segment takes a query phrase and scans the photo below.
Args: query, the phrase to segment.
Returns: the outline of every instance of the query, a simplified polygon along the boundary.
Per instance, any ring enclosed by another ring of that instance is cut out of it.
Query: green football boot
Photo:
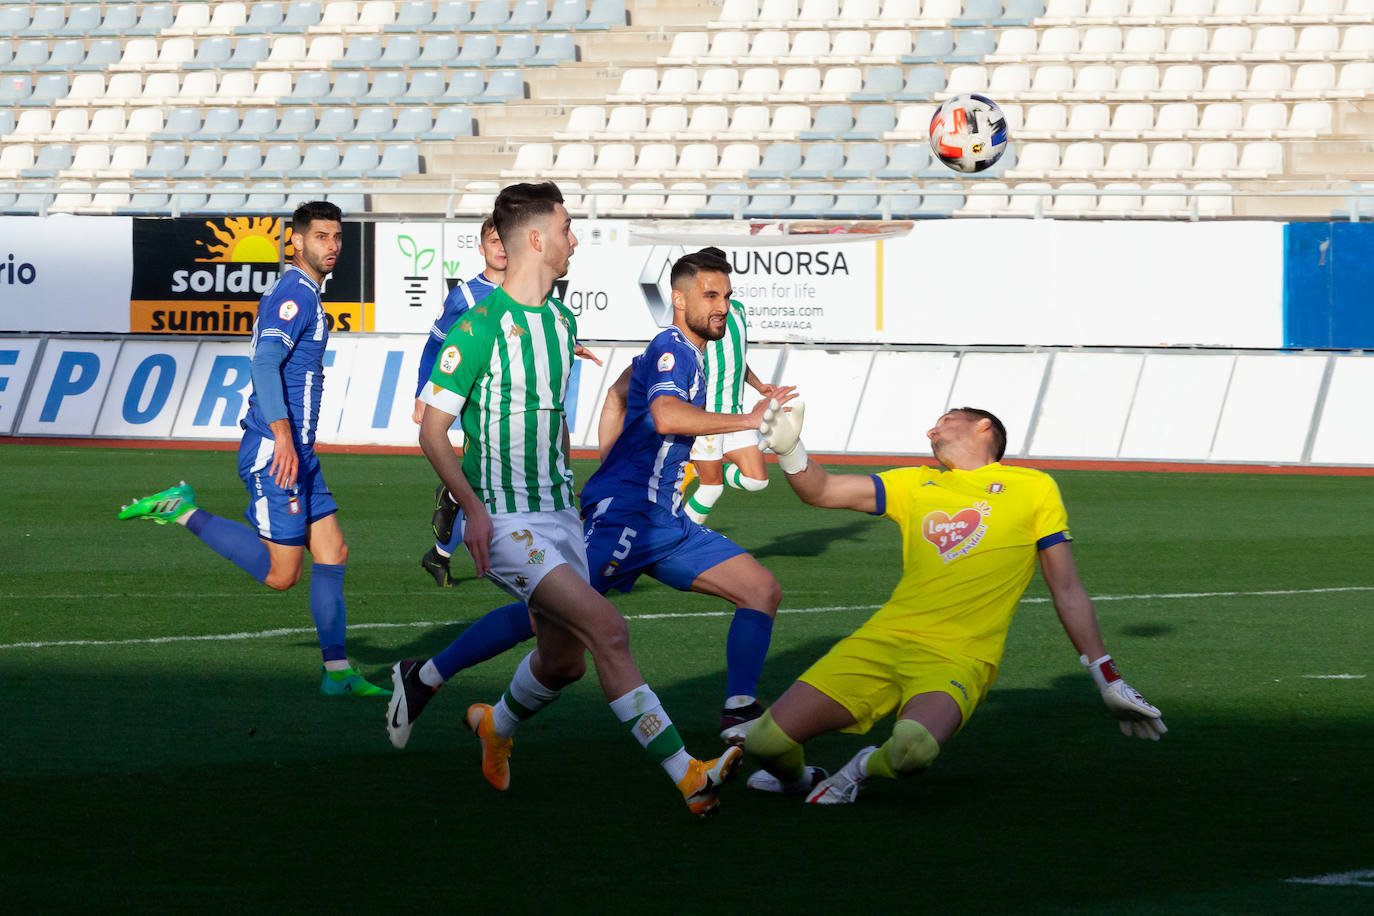
[[[319,692],[327,696],[391,696],[391,691],[375,686],[364,679],[355,669],[351,668],[335,671],[325,670],[322,665],[322,679]]]
[[[179,485],[140,499],[136,499],[129,505],[122,507],[117,519],[124,520],[138,518],[145,518],[162,525],[196,509],[193,488],[182,481]]]

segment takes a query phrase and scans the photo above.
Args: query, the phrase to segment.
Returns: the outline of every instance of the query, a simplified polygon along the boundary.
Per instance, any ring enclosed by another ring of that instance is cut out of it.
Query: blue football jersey
[[[260,300],[250,345],[250,359],[261,340],[271,338],[280,339],[288,355],[281,366],[284,399],[294,440],[300,447],[311,448],[315,440],[324,378],[323,362],[328,340],[328,319],[320,299],[320,287],[298,268],[289,265],[276,283]],[[273,434],[260,409],[256,391],[252,392],[244,425],[270,439]]]
[[[460,281],[449,293],[445,299],[440,314],[432,326],[421,355],[416,392],[416,398],[430,377],[435,361],[449,330],[463,313],[480,302],[496,288],[496,284],[489,281],[483,272],[466,281]]]
[[[582,496],[584,510],[607,497],[628,497],[656,504],[673,515],[678,515],[682,499],[678,486],[694,441],[691,435],[662,435],[656,431],[649,406],[656,397],[675,397],[699,407],[705,405],[705,381],[702,354],[676,327],[668,327],[655,337],[643,353],[634,358],[623,428],[606,459],[586,483]]]

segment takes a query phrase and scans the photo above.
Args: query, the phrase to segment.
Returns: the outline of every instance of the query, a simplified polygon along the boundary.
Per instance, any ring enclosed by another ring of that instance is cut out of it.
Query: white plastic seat
[[[1158,67],[1153,64],[1127,64],[1120,72],[1115,89],[1108,94],[1109,98],[1124,100],[1143,100],[1159,89],[1160,76]]]
[[[735,108],[730,118],[729,125],[717,132],[716,137],[722,139],[764,137],[769,130],[770,116],[769,108],[764,105],[740,105]]]
[[[1121,51],[1118,57],[1124,61],[1150,61],[1161,60],[1166,46],[1166,30],[1157,26],[1141,26],[1127,29],[1124,34]]]
[[[1216,0],[1210,14],[1204,15],[1204,21],[1217,24],[1235,23],[1247,21],[1254,13],[1256,0]]]
[[[302,65],[306,58],[307,48],[304,36],[294,35],[275,36],[272,42],[267,59],[257,65],[257,69],[291,69]]]
[[[921,0],[921,10],[918,19],[921,23],[939,27],[947,25],[949,20],[957,18],[963,13],[964,0]]]
[[[1214,0],[1172,0],[1166,21],[1178,23],[1201,23],[1212,14],[1215,5]]]
[[[872,49],[871,37],[867,31],[843,30],[835,33],[825,50],[813,55],[808,48],[807,56],[812,57],[818,62],[824,64],[847,64],[862,61],[868,58]],[[800,33],[794,43],[792,54],[796,54],[797,44],[804,36],[813,34],[830,38],[824,33]],[[816,47],[820,47],[821,37],[812,39]]]
[[[323,6],[322,14],[319,24],[311,27],[311,31],[340,31],[357,23],[358,17],[358,4],[352,0],[332,0]]]
[[[601,158],[599,155],[595,176],[615,177],[621,175],[628,177],[660,177],[670,172],[676,167],[678,157],[675,145],[671,143],[646,143],[639,146],[637,153],[626,167],[616,167],[614,158],[607,165],[607,171],[602,170]]]
[[[1037,20],[1043,24],[1054,26],[1075,23],[1087,13],[1087,5],[1086,0],[1046,0],[1044,7],[1044,15]]]
[[[719,31],[712,37],[709,48],[703,54],[698,54],[693,62],[699,64],[712,66],[729,65],[743,59],[749,53],[750,33],[742,31]]]
[[[158,51],[157,39],[144,37],[129,38],[124,45],[119,62],[110,67],[111,72],[117,72],[121,70],[140,70],[156,63]]]
[[[1188,100],[1200,92],[1203,86],[1204,74],[1202,67],[1196,64],[1174,64],[1166,67],[1161,75],[1159,89],[1147,96],[1153,100]]]
[[[684,127],[676,132],[676,137],[683,139],[693,139],[700,140],[711,139],[729,128],[729,109],[722,105],[708,104],[695,106],[691,111],[689,119]]]
[[[1236,143],[1228,141],[1216,141],[1199,144],[1195,150],[1192,167],[1183,171],[1184,178],[1192,179],[1215,178],[1228,173],[1237,167],[1239,154]]]
[[[641,137],[647,140],[658,140],[671,139],[677,136],[686,128],[688,115],[686,107],[682,105],[657,106],[651,111],[649,119]]]
[[[1181,173],[1192,166],[1193,145],[1185,141],[1167,141],[1157,144],[1152,151],[1148,167],[1140,173],[1140,177],[1170,179],[1179,177]]]
[[[1069,56],[1072,60],[1088,62],[1106,62],[1120,59],[1124,41],[1121,28],[1114,26],[1098,26],[1084,30],[1077,51]]]
[[[682,67],[665,69],[660,76],[657,88],[645,96],[646,101],[672,102],[681,101],[697,90],[699,77],[697,69]],[[708,70],[707,73],[719,72],[718,68],[713,70]]]
[[[782,83],[775,97],[779,100],[792,101],[814,101],[821,88],[821,74],[817,68],[804,67],[788,69],[782,76]]]
[[[1202,108],[1197,126],[1187,134],[1196,139],[1226,139],[1235,135],[1242,127],[1245,115],[1243,107],[1239,102],[1212,102]]]
[[[1324,98],[1362,98],[1374,93],[1374,64],[1366,61],[1345,63],[1341,68],[1337,84],[1334,90],[1323,93]]]
[[[1068,121],[1060,139],[1095,139],[1102,135],[1110,126],[1111,110],[1107,104],[1094,102],[1073,104],[1068,110]]]
[[[102,143],[82,143],[76,147],[71,163],[68,168],[63,170],[64,177],[77,178],[96,178],[96,172],[107,168],[110,161],[111,151],[109,145]]]
[[[739,72],[733,68],[711,68],[704,71],[700,83],[694,91],[671,97],[665,95],[661,100],[666,101],[677,99],[685,101],[723,102],[733,97],[739,87]]]
[[[1297,46],[1297,31],[1291,26],[1270,25],[1258,28],[1254,33],[1250,50],[1241,55],[1244,60],[1271,61],[1289,59]],[[1335,29],[1331,26],[1333,35],[1328,36],[1333,42]],[[1334,45],[1327,50],[1335,50]]]
[[[1004,173],[1009,178],[1045,178],[1059,166],[1059,144],[1052,142],[1029,142],[1021,144],[1018,148],[1018,157],[1016,163]]]
[[[1065,98],[1095,100],[1109,97],[1117,88],[1116,71],[1113,65],[1105,64],[1103,65],[1088,65],[1079,69],[1074,76],[1075,81],[1071,92],[1064,93]]]
[[[809,105],[792,104],[781,106],[774,111],[767,130],[759,135],[759,139],[794,139],[799,137],[801,131],[807,129],[811,123],[811,110]]]
[[[559,146],[554,156],[552,164],[542,173],[551,178],[574,179],[580,178],[594,168],[599,154],[592,144],[584,143],[571,143]],[[617,151],[608,157],[619,161],[622,165],[627,162],[633,163],[633,147],[629,144],[608,144],[602,149],[613,148]]]
[[[556,158],[554,168],[550,173],[550,177],[567,177],[612,178],[631,172],[635,169],[637,151],[635,145],[630,143],[610,143],[602,146],[596,153],[594,162],[588,165],[581,165],[580,151],[577,155],[570,155],[565,162],[561,148]],[[661,154],[663,146],[672,146],[665,144],[645,144],[655,151],[650,157]],[[675,162],[675,151],[672,158]]]
[[[721,151],[719,160],[715,169],[710,170],[709,177],[722,179],[743,178],[749,170],[756,168],[760,165],[762,155],[758,144],[749,142],[728,143]]]
[[[100,142],[107,143],[112,142],[114,137],[125,129],[125,120],[123,110],[117,107],[99,109],[93,112],[88,130],[78,139],[91,142]]]
[[[1229,134],[1218,134],[1217,139],[1241,138],[1246,139],[1270,139],[1278,136],[1280,131],[1287,126],[1289,116],[1287,105],[1282,102],[1260,102],[1250,105],[1245,112],[1243,124],[1237,126]]]
[[[1287,125],[1278,131],[1278,136],[1288,138],[1303,138],[1314,139],[1333,133],[1333,112],[1331,103],[1323,101],[1305,101],[1296,103],[1292,108]]]
[[[872,63],[894,63],[913,50],[912,32],[904,30],[890,30],[877,32],[873,39],[870,51],[860,57],[860,61]]]
[[[778,69],[773,67],[753,67],[745,70],[740,77],[739,85],[733,100],[744,102],[763,102],[772,101],[780,88],[780,74]]]
[[[31,142],[51,132],[53,124],[53,113],[47,109],[30,109],[19,112],[15,128],[5,137],[6,143],[23,142]],[[58,115],[73,113],[85,114],[84,109],[70,109],[62,111],[58,111]]]
[[[708,53],[710,41],[709,33],[701,31],[685,31],[675,34],[668,53],[658,58],[658,63],[669,65],[682,65],[696,63]],[[741,34],[723,32],[719,36]]]
[[[598,198],[598,213],[609,216],[649,216],[658,214],[664,207],[667,196],[663,194],[635,193],[626,193],[618,205],[607,209],[603,212]],[[628,184],[626,191],[661,191],[665,188],[662,182],[651,181],[638,181]]]
[[[1292,49],[1284,55],[1285,59],[1298,61],[1307,60],[1324,61],[1341,59],[1341,45],[1343,40],[1348,40],[1350,31],[1359,28],[1369,29],[1370,35],[1374,40],[1374,27],[1351,26],[1343,37],[1340,27],[1332,25],[1311,25],[1302,28]],[[1374,47],[1362,51],[1362,56],[1368,58]]]
[[[832,67],[825,72],[821,85],[814,97],[814,101],[844,101],[863,87],[863,71],[857,67]]]
[[[683,146],[671,171],[671,177],[689,178],[694,177],[704,177],[718,167],[719,157],[717,146],[711,143],[688,143]]]
[[[1066,182],[1059,185],[1052,201],[1046,209],[1046,214],[1054,216],[1082,216],[1090,214],[1096,207],[1098,196],[1092,193],[1065,193],[1069,192],[1090,192],[1098,190],[1094,182]]]
[[[1266,63],[1256,65],[1250,72],[1248,81],[1244,92],[1237,94],[1241,98],[1272,99],[1282,97],[1292,86],[1293,74],[1290,65],[1283,63]],[[1334,68],[1329,65],[1308,65],[1308,66],[1329,67],[1334,79]]]
[[[174,19],[171,25],[166,31],[169,35],[186,34],[194,34],[211,23],[211,9],[209,3],[183,3],[177,5]]]
[[[1229,25],[1218,27],[1212,31],[1207,51],[1199,59],[1224,62],[1238,60],[1251,49],[1253,37],[1250,27]]]
[[[757,25],[763,28],[779,29],[787,27],[799,17],[799,7],[798,0],[761,0]]]
[[[779,30],[763,30],[753,34],[753,38],[748,51],[738,59],[740,63],[746,65],[764,65],[782,62],[787,57],[789,49],[789,36],[787,32]]]
[[[1079,20],[1082,25],[1115,25],[1121,23],[1128,13],[1130,4],[1128,0],[1089,0],[1083,16]]]
[[[1322,98],[1336,87],[1336,71],[1334,63],[1302,63],[1296,69],[1290,90],[1279,92],[1280,97],[1292,99],[1309,99]]]
[[[759,10],[758,5],[758,0],[724,0],[720,13],[714,22],[710,23],[710,27],[734,29],[757,20]]]
[[[838,0],[803,0],[798,16],[798,21],[809,26],[823,24],[835,18],[839,13],[839,5]]]
[[[1156,113],[1154,126],[1143,134],[1144,137],[1155,140],[1183,139],[1190,136],[1198,126],[1199,120],[1198,107],[1196,103],[1188,102],[1175,102],[1161,105]]]
[[[1140,188],[1139,184],[1132,182],[1108,182],[1100,186],[1100,192],[1095,211],[1096,216],[1126,216],[1138,211],[1142,200],[1138,193],[1132,194],[1132,191],[1138,192]]]
[[[1000,99],[1017,98],[1032,88],[1032,69],[1026,64],[1002,64],[992,68],[988,81],[987,92],[990,97]],[[1036,76],[1045,68],[1041,67],[1036,70]]]
[[[1134,215],[1146,218],[1180,218],[1189,214],[1188,199],[1185,194],[1187,186],[1180,182],[1153,182],[1144,189],[1153,193],[1144,194],[1139,211]]]
[[[967,195],[964,205],[957,211],[960,216],[979,216],[986,217],[1000,215],[1009,208],[1010,196],[1001,192],[1008,190],[1008,185],[1002,182],[989,181],[991,182],[980,182],[977,187],[979,191],[992,193],[980,193]]]
[[[1084,179],[1094,177],[1105,165],[1106,153],[1103,143],[1094,141],[1079,141],[1068,144],[1062,152],[1058,167],[1051,173],[1051,177],[1066,179]]]
[[[1054,189],[1048,182],[1029,181],[1016,183],[1012,189],[1015,193],[1010,194],[1006,208],[1002,212],[1003,216],[1041,218],[1050,207],[1052,200],[1050,192]]]
[[[1167,40],[1164,51],[1155,56],[1159,61],[1192,61],[1201,60],[1206,53],[1209,36],[1208,30],[1198,26],[1183,26],[1170,29],[1167,34]]]
[[[606,125],[606,108],[600,105],[576,105],[569,114],[567,123],[563,129],[552,134],[554,140],[570,140],[589,139],[604,130]]]
[[[1020,139],[1055,140],[1061,138],[1067,125],[1068,111],[1065,105],[1058,103],[1035,103],[1027,107],[1023,125],[1014,135]]]
[[[988,63],[1019,62],[1036,59],[1039,37],[1039,32],[1035,29],[1024,27],[1004,29],[1000,34],[993,53],[983,59]]]
[[[966,64],[953,67],[948,72],[945,90],[941,95],[945,97],[968,93],[984,93],[987,89],[989,78],[988,69],[981,65]]]
[[[1042,32],[1033,54],[1029,55],[1029,59],[1037,61],[1058,61],[1071,57],[1079,50],[1081,37],[1080,29],[1075,26],[1057,26],[1046,29]]]
[[[1140,102],[1133,102],[1116,106],[1110,127],[1102,132],[1103,138],[1120,139],[1138,139],[1154,126],[1155,114],[1152,104]]]
[[[628,140],[638,135],[647,126],[648,110],[644,105],[620,105],[610,110],[604,129],[598,133],[599,138],[609,140]]]
[[[1368,60],[1374,57],[1374,25],[1352,25],[1346,27],[1341,36],[1339,49],[1330,55],[1334,60]],[[1309,30],[1304,29],[1304,34]],[[1320,26],[1312,28],[1324,28]]]
[[[88,134],[90,129],[90,117],[86,109],[66,109],[58,111],[53,119],[44,139],[48,142],[68,143],[80,140]]]
[[[1273,23],[1284,23],[1295,20],[1299,15],[1300,0],[1258,0],[1252,20],[1260,22]]]
[[[531,177],[539,175],[552,167],[554,160],[553,145],[548,143],[526,143],[521,145],[510,169],[501,171],[502,177]],[[588,144],[587,149],[592,149]]]
[[[899,106],[897,121],[892,130],[884,136],[883,140],[924,140],[928,137],[929,124],[937,105],[931,103],[915,103]]]
[[[1264,141],[1246,142],[1241,150],[1238,167],[1226,177],[1239,179],[1248,178],[1267,178],[1282,174],[1284,169],[1283,160],[1283,144],[1276,142]]]
[[[1198,195],[1194,197],[1193,204],[1199,216],[1212,218],[1219,217],[1227,217],[1233,215],[1234,197],[1229,195],[1213,194],[1211,195]],[[1193,191],[1227,191],[1232,190],[1231,184],[1223,181],[1205,181],[1194,184]]]
[[[1171,4],[1171,0],[1130,0],[1129,8],[1121,21],[1125,24],[1139,24],[1154,25],[1161,24],[1169,14]]]
[[[658,88],[658,75],[656,70],[649,68],[630,68],[623,73],[617,91],[607,96],[607,100],[611,102],[621,101],[634,102],[641,102]]]

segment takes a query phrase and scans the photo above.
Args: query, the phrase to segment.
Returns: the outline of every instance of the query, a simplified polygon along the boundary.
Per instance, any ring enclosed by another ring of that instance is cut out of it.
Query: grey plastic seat
[[[475,103],[499,103],[519,98],[524,98],[526,94],[522,73],[517,70],[499,70],[491,73],[483,93],[472,100]]]
[[[242,178],[255,176],[262,163],[262,156],[256,143],[243,143],[230,146],[225,156],[224,163],[215,171],[219,175],[225,177]]]
[[[895,145],[891,151],[887,165],[875,172],[873,177],[884,179],[910,179],[930,164],[932,158],[928,144],[922,143],[903,143]]]
[[[843,144],[837,143],[815,143],[807,149],[802,163],[790,172],[789,177],[803,179],[828,178],[843,167],[845,157]],[[866,174],[853,177],[868,177]]]
[[[472,34],[464,37],[460,47],[459,55],[451,62],[451,66],[460,67],[477,67],[485,65],[496,56],[498,49],[496,36],[488,34]]]
[[[258,2],[253,4],[249,10],[245,22],[241,25],[234,27],[234,34],[241,35],[264,34],[270,32],[283,23],[283,8],[282,3],[271,0],[264,2]]]
[[[494,29],[507,21],[510,15],[510,7],[505,0],[481,0],[473,10],[472,18],[460,28],[464,31],[489,30]]]
[[[396,35],[389,39],[380,57],[373,63],[372,67],[383,68],[404,68],[412,65],[421,55],[419,35]]]
[[[66,71],[83,62],[85,57],[85,42],[75,39],[66,39],[55,42],[45,62],[38,65],[36,69],[40,71]]]
[[[947,64],[962,63],[978,63],[995,50],[996,36],[993,31],[984,29],[968,29],[959,32],[954,48],[946,55],[943,62]]]
[[[316,117],[314,111],[308,108],[288,108],[282,112],[278,123],[269,131],[263,135],[262,139],[268,141],[297,141],[307,132],[314,129],[316,125]]]
[[[576,27],[580,30],[603,30],[626,25],[627,17],[625,0],[591,0],[590,5],[586,19]]]
[[[584,22],[587,16],[587,11],[585,0],[555,0],[549,14],[548,19],[536,28],[541,31],[570,30]]]
[[[797,188],[790,204],[777,215],[787,219],[814,219],[823,218],[834,204],[835,196],[829,183],[807,183]]]
[[[322,17],[322,11],[321,4],[312,0],[296,0],[287,7],[282,21],[270,30],[275,33],[303,33],[310,27],[320,24]]]
[[[223,164],[223,154],[218,144],[197,144],[192,147],[181,167],[168,173],[171,177],[184,178],[201,178],[216,174]]]
[[[32,81],[32,91],[27,98],[20,99],[18,104],[24,107],[51,107],[57,100],[67,97],[69,90],[68,76],[64,73],[58,74],[41,74],[36,81]],[[18,79],[28,80],[28,77],[12,77],[6,77],[6,81]]]
[[[150,215],[154,216],[170,214],[170,197],[166,191],[143,190],[133,193],[128,202],[115,208],[115,214],[129,216]]]
[[[351,105],[367,95],[368,87],[367,74],[361,71],[346,71],[337,74],[328,92],[320,101],[333,105]]]
[[[536,28],[547,20],[548,12],[545,0],[516,0],[511,9],[509,19],[498,27],[500,31],[528,31]]]
[[[45,64],[49,58],[49,47],[46,40],[29,39],[18,42],[14,47],[12,59],[3,68],[8,72],[25,72],[37,69],[41,64]]]
[[[225,140],[254,141],[261,140],[276,129],[278,121],[275,108],[251,108],[244,112],[239,126],[225,135]]]
[[[371,107],[363,109],[357,113],[356,121],[349,130],[339,134],[338,139],[350,141],[375,140],[390,131],[393,125],[393,119],[389,108],[381,107]]]
[[[118,62],[122,55],[122,48],[120,43],[117,39],[105,38],[92,40],[87,49],[86,54],[82,61],[72,65],[70,69],[75,72],[90,71],[107,71],[110,65]]]
[[[777,217],[790,206],[792,199],[788,182],[766,182],[753,189],[753,193],[743,211],[743,217],[751,219],[764,219]]]
[[[536,53],[536,39],[533,33],[521,33],[506,36],[501,42],[500,49],[496,56],[492,59],[491,64],[495,66],[514,67],[524,66]]]
[[[174,174],[186,165],[186,157],[183,147],[179,144],[160,144],[152,146],[147,163],[144,167],[133,170],[133,177],[137,179],[146,178],[164,178]],[[197,112],[196,117],[198,122],[199,116]]]
[[[434,20],[434,5],[426,0],[409,0],[400,5],[397,11],[396,17],[391,24],[384,26],[383,31],[389,33],[411,33],[422,30]]]
[[[0,104],[14,104],[28,98],[32,95],[33,87],[32,77],[25,75],[13,75],[7,74],[0,79]]]
[[[333,67],[341,69],[365,69],[375,64],[380,58],[382,54],[382,41],[379,35],[358,35],[351,38],[346,46],[343,58],[333,61]]]
[[[313,142],[338,140],[341,136],[354,128],[354,119],[352,109],[345,107],[335,107],[325,109],[319,113],[315,126],[303,135],[302,139]]]
[[[741,213],[749,198],[748,185],[742,182],[721,182],[711,188],[704,206],[695,210],[693,215],[700,218],[731,218]]]
[[[889,101],[902,91],[904,85],[902,68],[898,66],[876,66],[869,69],[861,89],[850,96],[852,101]]]
[[[34,10],[28,25],[14,34],[15,37],[26,38],[45,38],[51,36],[66,23],[66,12],[65,7],[50,6],[38,6]]]
[[[460,71],[453,73],[444,92],[430,100],[444,104],[467,103],[474,102],[485,90],[485,83],[482,73],[475,71]],[[417,80],[422,77],[432,74],[417,74]],[[406,97],[422,100],[417,97]]]
[[[331,177],[340,164],[341,158],[340,148],[333,144],[317,144],[307,146],[299,166],[291,171],[288,177],[325,179]]]
[[[802,154],[800,144],[792,142],[778,142],[770,145],[764,152],[758,167],[747,171],[748,178],[755,179],[784,178],[789,176],[793,170],[800,167],[802,162]]]
[[[204,39],[197,45],[195,55],[192,59],[181,64],[181,68],[187,70],[205,70],[216,69],[228,61],[233,50],[229,37],[213,36]]]
[[[313,105],[318,103],[331,91],[330,78],[328,72],[318,71],[306,71],[296,75],[295,81],[290,94],[280,100],[280,104],[287,105]]]
[[[470,21],[472,14],[470,0],[441,0],[435,8],[434,17],[430,23],[421,29],[425,32],[432,32],[449,33],[459,30]]]
[[[366,94],[357,100],[357,103],[377,105],[390,104],[404,96],[407,86],[405,73],[398,71],[383,71],[375,74]]]
[[[934,65],[915,66],[908,74],[905,83],[893,97],[894,101],[923,101],[930,100],[934,93],[945,89],[946,73],[942,66]]]
[[[174,8],[172,3],[155,3],[143,6],[141,14],[136,24],[122,31],[123,36],[151,36],[172,25],[174,20]]]
[[[59,172],[71,167],[74,154],[72,146],[68,144],[48,144],[40,146],[33,166],[20,170],[20,178],[55,178]]]
[[[822,105],[816,109],[811,127],[800,132],[800,140],[830,140],[838,138],[854,126],[854,117],[850,106],[846,104]]]
[[[875,218],[882,214],[875,191],[876,185],[871,182],[851,182],[842,185],[828,210],[823,214],[826,218],[837,219],[854,219]]]
[[[446,34],[429,36],[425,41],[420,56],[410,63],[411,68],[440,68],[450,66],[458,56],[460,51],[458,36]]]
[[[245,183],[241,182],[218,182],[210,187],[210,193],[205,200],[183,208],[185,212],[200,213],[235,213],[246,203]]]
[[[56,37],[83,37],[93,33],[100,27],[102,20],[101,6],[94,4],[84,4],[79,6],[72,7],[63,25],[50,34]]]
[[[190,138],[197,142],[215,141],[224,139],[226,135],[238,128],[239,120],[237,110],[233,108],[222,107],[209,109],[205,114],[203,122]]]
[[[90,30],[89,35],[94,38],[107,37],[118,37],[128,34],[130,30],[134,28],[138,19],[138,9],[134,4],[129,3],[106,6],[100,24]]]
[[[447,86],[444,73],[438,70],[432,71],[421,71],[413,74],[402,96],[396,101],[400,104],[429,104],[443,97]],[[480,71],[460,71],[454,76],[463,75],[476,78],[473,94],[479,93],[483,87]]]
[[[248,194],[246,199],[239,212],[251,215],[271,215],[283,213],[288,209],[287,204],[284,184],[280,182],[263,182],[256,185]]]
[[[956,28],[967,28],[983,26],[987,26],[1000,19],[1003,13],[1003,7],[1002,0],[966,0],[964,7],[960,15],[950,20],[950,26]]]
[[[917,63],[939,63],[954,50],[954,33],[948,29],[926,29],[918,32],[912,51],[902,57],[902,63],[908,64]]]
[[[1036,19],[1046,15],[1046,9],[1044,0],[1007,0],[1003,13],[990,24],[1003,27],[1028,26]]]
[[[398,178],[422,173],[422,165],[418,146],[410,143],[389,145],[384,149],[380,163],[370,173],[373,178]]]
[[[841,137],[849,140],[881,140],[884,134],[895,129],[897,120],[896,111],[892,105],[881,104],[863,106],[856,114],[854,126]]]
[[[828,177],[847,179],[872,178],[876,173],[886,167],[888,159],[886,146],[880,142],[865,142],[856,144],[850,148],[841,167],[830,172]]]
[[[428,107],[413,106],[400,109],[396,114],[394,122],[388,129],[378,135],[377,139],[384,141],[414,141],[429,133],[433,128],[433,118]]]
[[[435,119],[432,127],[425,132],[419,135],[417,139],[428,140],[443,140],[458,136],[473,136],[473,123],[471,113],[467,108],[448,107],[441,109]]]
[[[283,178],[293,173],[301,165],[301,156],[297,145],[293,143],[283,143],[270,146],[264,155],[262,164],[258,170],[258,175],[267,178]]]
[[[380,165],[380,150],[376,144],[355,144],[346,148],[337,168],[332,171],[332,178],[361,178],[374,176]]]
[[[248,36],[238,40],[234,46],[232,55],[222,65],[222,69],[252,69],[257,64],[267,59],[270,51],[269,39],[265,36]]]
[[[567,62],[576,62],[578,55],[574,35],[570,32],[546,35],[540,42],[537,54],[526,62],[526,66],[554,66]]]

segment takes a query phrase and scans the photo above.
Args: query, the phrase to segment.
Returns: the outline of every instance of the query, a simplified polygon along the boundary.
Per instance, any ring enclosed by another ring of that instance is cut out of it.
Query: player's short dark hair
[[[556,205],[564,202],[562,193],[553,181],[538,183],[522,183],[511,185],[501,190],[496,199],[491,218],[503,245],[508,243],[515,233],[537,217],[545,217],[553,213]]]
[[[731,272],[731,265],[720,248],[708,247],[691,254],[684,255],[673,264],[670,274],[670,285],[676,289],[681,281],[692,281],[700,271],[706,271],[722,273],[728,276]]]
[[[342,212],[336,204],[326,201],[319,200],[303,203],[297,207],[293,213],[292,222],[292,232],[298,234],[306,234],[312,222],[316,220],[342,222]]]
[[[479,230],[479,244],[484,240],[487,233],[495,230],[495,222],[493,216],[488,216],[483,221]]]
[[[961,407],[956,409],[967,416],[977,419],[988,419],[991,424],[993,435],[993,442],[996,452],[995,460],[1000,461],[1005,453],[1007,438],[1006,429],[1001,420],[989,411],[971,407]]]

